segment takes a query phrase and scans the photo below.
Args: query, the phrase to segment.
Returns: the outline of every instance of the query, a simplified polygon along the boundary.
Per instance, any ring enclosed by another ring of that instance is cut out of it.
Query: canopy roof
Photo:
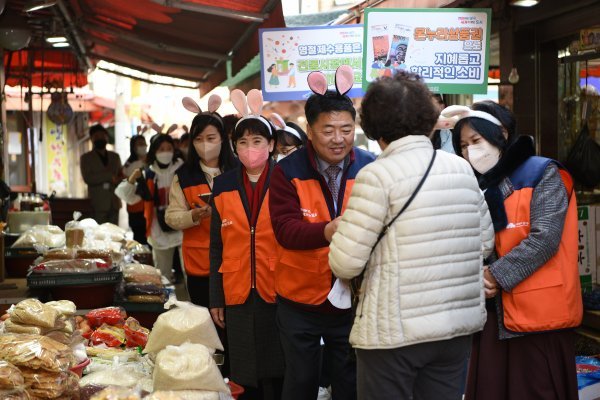
[[[55,35],[66,35],[71,45],[71,50],[78,55],[80,69],[85,70],[99,60],[104,60],[152,74],[169,76],[198,82],[204,94],[227,78],[226,65],[231,60],[232,73],[236,74],[243,67],[258,53],[258,27],[285,27],[281,2],[276,0],[219,0],[57,0],[56,5],[45,9],[28,13],[23,12],[24,0],[10,1],[8,7],[24,16],[38,37],[29,46],[45,46],[43,37]],[[44,24],[42,20],[52,20],[52,24]],[[65,66],[72,69],[71,59]]]

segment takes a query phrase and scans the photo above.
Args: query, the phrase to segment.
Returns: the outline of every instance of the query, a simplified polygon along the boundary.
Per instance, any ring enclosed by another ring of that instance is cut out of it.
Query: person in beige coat
[[[404,73],[391,78],[381,78],[370,86],[362,102],[361,125],[369,138],[377,140],[383,151],[376,161],[366,166],[358,173],[349,203],[330,245],[329,261],[332,271],[340,279],[356,278],[366,268],[350,342],[356,348],[358,399],[389,399],[461,399],[465,363],[471,343],[471,335],[483,328],[486,318],[483,271],[483,260],[493,249],[494,237],[490,215],[474,174],[468,163],[456,156],[442,151],[435,151],[428,137],[432,130],[439,114],[432,105],[428,88],[416,75]],[[435,152],[436,156],[420,190],[406,209],[390,227],[371,253],[380,232],[401,210],[424,176]]]
[[[104,127],[98,124],[91,127],[89,131],[90,137],[93,144],[93,149],[80,157],[80,167],[83,179],[88,186],[88,194],[94,214],[93,218],[100,224],[108,222],[118,225],[118,214],[121,207],[121,201],[115,194],[115,188],[122,178],[122,167],[121,160],[118,154],[114,152],[106,150],[109,137],[108,133]]]

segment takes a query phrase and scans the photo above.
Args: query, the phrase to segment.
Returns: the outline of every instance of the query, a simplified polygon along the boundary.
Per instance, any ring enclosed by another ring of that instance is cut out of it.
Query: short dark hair
[[[438,118],[439,113],[431,101],[431,93],[426,85],[417,74],[405,72],[400,72],[393,77],[383,77],[378,79],[370,85],[362,101],[360,114],[361,124],[366,136],[372,140],[382,139],[386,144],[409,135],[422,135],[427,136],[431,133]]]
[[[200,158],[192,143],[198,135],[199,136],[209,125],[216,128],[220,136],[222,142],[218,160],[220,169],[224,172],[235,167],[235,160],[229,144],[229,139],[220,120],[208,114],[198,114],[193,119],[188,138],[190,142],[186,163],[188,168],[192,171],[197,171],[200,167]]]
[[[501,127],[489,121],[479,118],[467,118],[459,120],[453,129],[452,141],[456,154],[462,156],[461,141],[461,130],[463,126],[467,125],[480,134],[487,141],[491,144],[499,148],[503,152],[517,138],[516,131],[516,121],[512,113],[506,108],[492,101],[487,100],[475,103],[470,107],[474,110],[485,112],[497,118],[502,125]],[[504,137],[503,127],[506,131],[508,138]]]
[[[99,132],[103,132],[107,135],[108,135],[108,131],[100,124],[95,124],[89,128],[89,133],[90,139],[95,133]]]
[[[270,122],[265,119],[264,121],[260,121],[255,118],[249,118],[242,121],[236,126],[234,131],[232,137],[233,146],[235,151],[235,145],[237,141],[243,136],[247,129],[251,134],[259,135],[263,137],[269,141],[274,140],[276,144],[276,135],[274,135],[275,129]],[[270,125],[270,131],[265,123],[265,122]]]
[[[352,116],[353,121],[356,116],[356,111],[350,98],[345,95],[341,95],[335,91],[329,89],[324,95],[316,94],[312,94],[308,99],[305,105],[305,113],[308,124],[311,125],[318,119],[320,114],[332,112],[339,112],[348,111]]]
[[[227,115],[222,118],[224,125],[224,130],[228,137],[232,136],[235,126],[239,120],[240,119],[237,115],[233,114],[228,114],[230,115]]]
[[[294,129],[299,133],[300,137],[299,138],[288,132],[282,129],[276,130],[277,143],[286,146],[305,146],[308,139],[306,134],[302,128],[293,122],[289,122],[285,124]]]

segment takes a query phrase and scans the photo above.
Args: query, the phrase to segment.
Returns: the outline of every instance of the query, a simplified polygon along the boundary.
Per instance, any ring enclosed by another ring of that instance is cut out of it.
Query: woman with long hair
[[[154,266],[158,268],[164,276],[171,279],[174,252],[182,244],[182,233],[171,228],[165,221],[165,214],[168,204],[169,192],[176,170],[183,164],[183,160],[175,156],[175,147],[173,138],[165,134],[158,134],[152,137],[149,151],[147,157],[147,166],[143,172],[138,169],[126,180],[121,183],[115,190],[115,194],[129,204],[137,195],[144,200],[144,213],[146,221],[146,235],[149,243],[152,247]]]
[[[146,167],[147,147],[146,138],[142,135],[136,135],[131,138],[130,143],[130,154],[123,167],[123,175],[128,178],[137,170],[142,170]],[[144,203],[141,197],[137,196],[134,204],[127,204],[127,208],[129,224],[134,236],[133,239],[142,244],[147,244],[146,231],[146,221],[144,215]]]
[[[182,258],[187,278],[186,282],[189,295],[192,302],[205,307],[209,307],[209,275],[210,271],[209,256],[211,209],[209,202],[215,177],[233,168],[236,164],[223,123],[221,116],[214,110],[206,112],[201,112],[198,106],[198,112],[192,122],[190,133],[190,142],[186,164],[179,169],[171,185],[169,204],[166,214],[166,221],[172,228],[183,231]]]

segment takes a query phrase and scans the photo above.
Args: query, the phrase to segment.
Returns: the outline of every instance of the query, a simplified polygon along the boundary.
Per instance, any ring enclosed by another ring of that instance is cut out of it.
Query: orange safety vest
[[[210,272],[209,252],[210,238],[210,217],[201,220],[198,225],[183,230],[182,252],[185,269],[188,275],[207,277]],[[177,171],[180,186],[185,196],[189,208],[192,209],[198,206],[202,207],[207,204],[197,196],[203,194],[211,193],[210,187],[203,172],[191,173],[185,165]]]
[[[222,275],[223,288],[225,296],[225,302],[227,306],[242,304],[246,301],[252,288],[256,289],[261,298],[269,303],[275,303],[275,279],[274,272],[277,256],[277,244],[270,220],[268,180],[265,184],[265,193],[260,207],[256,225],[251,227],[247,201],[241,174],[242,170],[238,167],[223,174],[216,179],[213,188],[214,209],[221,221],[222,261],[219,271]],[[272,170],[272,165],[269,174]]]
[[[504,313],[504,324],[507,329],[516,332],[539,332],[576,327],[581,323],[583,311],[578,266],[578,233],[577,208],[572,179],[568,173],[559,166],[561,176],[569,197],[569,203],[560,244],[557,252],[553,257],[530,276],[515,286],[511,292],[502,291],[502,302]],[[509,225],[503,230],[496,233],[496,250],[499,257],[505,256],[522,241],[528,237],[530,232],[530,206],[534,189],[541,179],[547,166],[555,161],[540,157],[531,157],[509,177],[515,191],[505,199],[504,203]]]
[[[285,175],[295,187],[304,221],[311,223],[329,222],[344,212],[352,190],[355,176],[362,167],[372,161],[374,157],[368,153],[357,149],[352,153],[349,165],[344,169],[339,190],[341,202],[336,213],[331,202],[331,197],[324,179],[317,170],[312,147],[310,145],[293,153],[289,162],[279,164]],[[333,277],[328,258],[329,246],[308,250],[291,250],[279,245],[279,258],[276,273],[276,292],[282,297],[297,303],[319,306],[325,302],[332,287]]]

